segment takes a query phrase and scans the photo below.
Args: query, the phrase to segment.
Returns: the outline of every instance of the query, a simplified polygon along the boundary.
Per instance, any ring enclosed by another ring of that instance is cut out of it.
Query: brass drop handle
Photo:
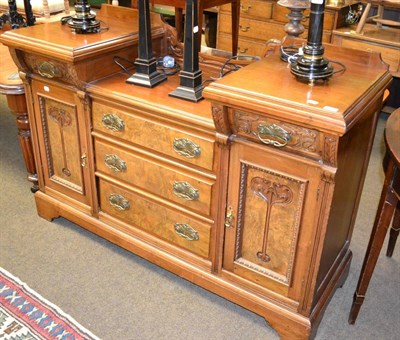
[[[85,153],[83,153],[81,157],[81,167],[86,167],[87,163],[87,154]]]
[[[128,200],[121,195],[116,193],[111,193],[109,196],[109,202],[111,206],[118,210],[125,211],[130,209],[130,204],[129,200]]]
[[[176,153],[187,158],[196,158],[200,157],[201,151],[201,150],[200,146],[191,141],[190,139],[186,138],[175,138],[173,142],[173,148]]]
[[[125,124],[123,120],[118,116],[115,114],[112,113],[110,114],[103,115],[102,119],[102,123],[104,127],[111,130],[116,132],[120,132],[124,130],[125,126]]]
[[[227,228],[232,228],[234,223],[234,216],[232,207],[229,206],[226,211],[226,214],[224,226]]]
[[[246,7],[243,6],[243,4],[241,4],[240,7],[242,11],[242,12],[247,13],[248,13],[251,8],[251,5],[249,5]]]
[[[181,237],[187,240],[191,241],[195,241],[199,240],[198,232],[188,224],[175,223],[174,225],[174,229],[177,234]]]
[[[238,51],[239,53],[243,53],[242,54],[247,52],[248,50],[248,48],[246,48],[243,50],[239,49],[241,48],[239,46]]]
[[[275,124],[267,125],[263,124],[259,124],[257,128],[258,133],[257,136],[261,142],[268,145],[272,145],[276,147],[283,147],[287,145],[292,139],[291,134],[287,131],[279,126]],[[272,137],[273,139],[268,138]]]
[[[196,189],[187,182],[183,181],[179,182],[174,182],[173,185],[173,191],[175,195],[186,200],[191,201],[195,201],[199,199],[199,193],[198,189]]]
[[[38,73],[42,76],[50,79],[60,75],[60,71],[50,62],[45,61],[38,65]]]
[[[242,32],[246,32],[249,31],[250,27],[250,26],[243,27],[242,25],[239,25],[239,27]]]
[[[127,168],[126,163],[125,161],[124,161],[119,157],[115,154],[106,154],[104,158],[105,165],[109,168],[115,172],[125,172]]]

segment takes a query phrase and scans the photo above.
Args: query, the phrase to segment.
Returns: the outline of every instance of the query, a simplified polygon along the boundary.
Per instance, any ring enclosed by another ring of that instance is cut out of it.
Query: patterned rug
[[[25,284],[2,268],[0,266],[0,340],[48,340],[52,339],[65,340],[76,340],[80,339],[91,340],[100,340],[78,323],[70,316],[32,290]]]

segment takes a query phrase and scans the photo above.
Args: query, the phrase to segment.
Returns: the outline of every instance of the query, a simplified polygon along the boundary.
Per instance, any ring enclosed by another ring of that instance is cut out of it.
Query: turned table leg
[[[33,150],[31,138],[31,134],[27,111],[27,106],[26,101],[25,94],[7,94],[7,101],[9,109],[16,115],[16,122],[18,130],[18,137],[22,152],[25,163],[26,169],[28,173],[28,180],[33,183],[31,190],[32,192],[36,192],[38,189],[38,182]]]

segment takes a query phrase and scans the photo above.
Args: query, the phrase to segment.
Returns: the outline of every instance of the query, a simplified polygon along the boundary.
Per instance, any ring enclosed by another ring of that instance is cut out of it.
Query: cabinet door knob
[[[272,145],[278,147],[284,147],[290,142],[292,138],[289,132],[285,130],[279,126],[275,124],[267,125],[263,124],[259,124],[257,128],[258,132],[257,136],[261,142],[268,145]],[[267,138],[271,137],[274,139]]]
[[[242,12],[247,13],[248,13],[251,8],[251,5],[249,5],[246,7],[243,6],[243,4],[240,4],[240,9],[241,7]]]
[[[124,130],[125,126],[124,122],[120,117],[115,114],[107,114],[103,116],[102,121],[103,126],[113,131],[119,132]]]
[[[190,140],[186,138],[175,138],[173,142],[173,147],[174,151],[183,156],[187,158],[196,158],[200,157],[201,151],[201,150],[200,146],[194,143]]]
[[[181,182],[174,182],[173,185],[173,191],[175,195],[186,200],[191,201],[195,201],[199,199],[199,191],[189,184],[188,182],[183,181]]]
[[[226,211],[226,214],[224,226],[227,228],[232,228],[234,223],[234,216],[232,207],[229,206]]]
[[[109,196],[109,201],[110,205],[118,210],[125,211],[129,209],[130,208],[130,204],[129,200],[125,199],[122,195],[115,193],[111,193]]]
[[[188,224],[184,224],[176,223],[174,225],[175,232],[180,236],[190,241],[195,241],[199,240],[198,232],[194,229]]]
[[[87,163],[87,154],[85,153],[83,153],[81,157],[81,165],[82,167],[86,167]]]
[[[127,168],[126,166],[126,162],[124,161],[115,154],[106,154],[104,158],[105,165],[115,172],[125,172]]]

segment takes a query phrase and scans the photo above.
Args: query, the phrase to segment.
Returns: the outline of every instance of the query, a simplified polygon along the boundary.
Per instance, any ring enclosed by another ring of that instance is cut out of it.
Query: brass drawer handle
[[[243,50],[240,49],[240,47],[238,47],[238,52],[244,54],[242,53],[246,53],[248,50],[248,48],[246,48]]]
[[[201,151],[201,150],[200,146],[194,143],[190,140],[186,138],[175,138],[173,142],[173,147],[174,151],[183,156],[187,158],[196,158],[200,157]]]
[[[120,194],[112,193],[109,196],[109,201],[110,205],[118,210],[125,211],[129,209],[130,209],[130,202],[121,195]]]
[[[38,66],[38,73],[42,76],[50,79],[60,75],[60,71],[50,62],[45,61],[45,62],[40,63]]]
[[[250,26],[243,27],[242,25],[239,25],[239,27],[242,32],[246,32],[249,31],[250,27]]]
[[[103,115],[102,122],[103,126],[113,131],[119,132],[124,130],[125,126],[124,121],[119,117],[115,114],[105,114],[107,115]]]
[[[127,168],[126,163],[125,161],[124,161],[115,154],[106,154],[104,158],[105,165],[109,168],[115,172],[125,172]]]
[[[226,213],[226,215],[224,225],[227,228],[231,228],[233,227],[234,217],[233,211],[232,207],[228,207]]]
[[[183,181],[181,182],[174,182],[173,187],[173,191],[175,195],[186,200],[191,201],[195,201],[199,199],[199,194],[198,190],[191,186],[188,182]]]
[[[184,224],[176,223],[174,225],[175,232],[181,237],[190,241],[195,241],[199,240],[198,232],[194,229],[188,224]]]
[[[242,12],[247,13],[248,13],[251,8],[251,5],[249,5],[246,7],[243,6],[243,4],[241,4],[240,7],[242,11]]]
[[[257,136],[261,142],[268,145],[272,145],[278,147],[284,147],[290,142],[292,138],[289,132],[280,127],[275,124],[267,125],[263,124],[259,124],[257,128],[258,132]],[[272,139],[262,137],[263,136],[276,138]]]

